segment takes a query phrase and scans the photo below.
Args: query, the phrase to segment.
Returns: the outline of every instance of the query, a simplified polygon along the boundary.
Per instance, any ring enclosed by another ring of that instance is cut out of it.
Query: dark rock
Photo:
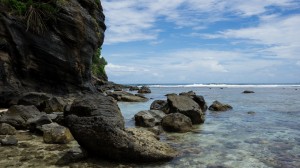
[[[247,94],[252,93],[256,93],[254,91],[246,90],[241,93]]]
[[[1,123],[0,126],[0,135],[15,135],[16,133],[16,129],[12,126],[8,124],[4,123]]]
[[[68,143],[74,139],[69,129],[63,126],[61,126],[55,123],[50,123],[52,124],[46,124],[42,126],[43,135],[43,139],[45,143],[54,144],[64,144]]]
[[[185,92],[179,93],[179,95],[186,96],[195,96],[196,94],[196,93],[192,91],[187,91],[189,92]]]
[[[67,103],[61,98],[59,97],[52,97],[52,98],[43,102],[40,107],[41,107],[41,111],[48,112],[46,113],[57,112],[63,112],[64,110],[64,105],[65,107]]]
[[[135,161],[143,162],[146,161],[158,161],[169,160],[175,157],[177,153],[168,145],[158,141],[153,137],[148,135],[144,136],[143,132],[133,131],[125,131],[124,119],[116,102],[113,98],[100,95],[89,95],[75,100],[69,112],[65,113],[66,122],[74,137],[80,145],[90,153],[98,157],[104,157],[112,160]]]
[[[33,92],[29,92],[22,94],[19,99],[18,101],[18,105],[33,105],[39,109],[41,111],[44,109],[41,107],[42,103],[43,103],[48,100],[51,99],[51,95],[45,93]]]
[[[162,109],[166,108],[167,104],[167,101],[165,100],[155,100],[155,102],[154,100],[150,106],[150,110],[164,110]]]
[[[166,96],[177,95],[176,93],[169,93],[164,96]]]
[[[138,91],[139,89],[139,87],[135,86],[130,86],[129,91]]]
[[[139,95],[134,95],[130,93],[123,91],[114,91],[116,92],[111,92],[106,95],[113,97],[113,98],[118,101],[129,102],[144,102],[148,100],[148,99]]]
[[[203,112],[207,111],[207,107],[208,108],[206,103],[204,97],[199,95],[196,95],[196,93],[192,91],[188,91],[190,92],[183,92],[178,95],[187,96],[191,98],[197,103],[198,103],[198,104]]]
[[[159,125],[160,125],[162,119],[165,115],[166,114],[162,111],[158,110],[148,110],[146,111],[141,111],[136,114],[135,113],[134,119],[135,117],[135,123],[137,126],[148,127],[153,127]]]
[[[29,125],[29,130],[34,133],[43,134],[43,130],[42,127],[43,125],[52,123],[52,121],[45,113],[44,115],[38,116],[34,118],[32,118],[27,121]]]
[[[88,155],[86,151],[80,147],[75,147],[65,153],[56,163],[56,165],[63,166],[67,165],[71,163],[73,163],[84,160],[85,159],[89,156]]]
[[[233,109],[231,108],[233,107],[227,104],[223,104],[218,101],[214,101],[213,103],[209,108],[209,110],[214,111],[225,111]]]
[[[1,139],[1,145],[4,146],[16,146],[18,143],[18,141],[15,136],[11,135],[7,135],[4,139]]]
[[[204,123],[205,119],[205,113],[201,111],[201,109],[200,107],[194,100],[187,96],[169,95],[167,100],[168,102],[169,108],[169,112],[172,113],[181,113],[189,117],[191,120],[193,124],[199,124]]]
[[[142,86],[138,91],[138,93],[143,93],[144,94],[151,93],[151,92],[150,88],[146,86]]]
[[[0,107],[4,108],[8,108],[13,105],[17,105],[18,99],[20,95],[20,92],[7,87],[1,86],[1,83],[0,85]]]
[[[50,17],[45,18],[43,14],[41,16],[44,24],[40,28],[44,26],[44,31],[40,32],[35,31],[39,26],[34,27],[28,26],[24,23],[23,18],[8,10],[9,8],[1,8],[0,25],[0,36],[7,41],[7,54],[4,58],[0,56],[0,62],[4,62],[7,67],[3,73],[5,84],[11,86],[16,90],[23,88],[30,90],[39,90],[45,92],[52,92],[63,93],[80,90],[90,90],[94,91],[95,89],[91,83],[91,73],[92,59],[103,42],[104,34],[106,27],[104,23],[105,18],[102,12],[102,7],[100,1],[82,0],[73,0],[62,3],[48,3],[58,10],[58,13],[53,16],[55,20]]]
[[[255,115],[257,113],[253,111],[249,111],[249,112],[246,113],[250,115]]]
[[[47,115],[52,121],[53,122],[58,123],[60,125],[65,126],[64,115],[64,113],[62,112],[52,112],[54,113],[48,114]]]
[[[170,132],[186,132],[191,131],[192,127],[192,122],[190,118],[180,113],[172,113],[167,115],[163,118],[161,123],[164,130]]]
[[[29,126],[27,122],[29,119],[34,118],[41,115],[40,111],[34,106],[27,106],[19,105],[15,105],[11,107],[10,107],[6,113],[0,118],[0,123],[7,123],[13,126],[17,129],[28,129]]]

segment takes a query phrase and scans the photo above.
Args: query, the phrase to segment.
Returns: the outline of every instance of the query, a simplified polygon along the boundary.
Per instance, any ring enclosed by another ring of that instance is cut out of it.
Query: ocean
[[[118,103],[126,122],[126,127],[134,127],[134,115],[142,110],[149,110],[151,103],[155,100],[161,99],[166,100],[165,95],[169,93],[177,93],[193,91],[200,95],[204,96],[208,106],[216,100],[233,106],[233,110],[222,112],[217,112],[207,111],[205,124],[195,125],[192,132],[184,133],[164,133],[160,136],[161,140],[169,144],[179,151],[180,155],[176,158],[169,162],[142,165],[140,164],[131,166],[144,167],[176,167],[223,168],[293,168],[300,167],[300,84],[247,84],[184,84],[180,85],[148,85],[153,93],[145,95],[151,100],[144,103],[132,103],[120,102]],[[256,92],[251,94],[243,94],[243,90],[250,90]]]

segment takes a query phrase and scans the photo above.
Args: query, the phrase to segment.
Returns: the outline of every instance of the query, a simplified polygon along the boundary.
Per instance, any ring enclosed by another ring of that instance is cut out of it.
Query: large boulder
[[[41,113],[36,107],[32,105],[32,106],[15,105],[11,107],[10,107],[6,113],[0,118],[0,123],[7,123],[11,125],[17,129],[28,129],[29,127],[29,125],[28,120],[31,119],[35,118],[41,115]]]
[[[207,111],[207,107],[208,108],[205,100],[203,96],[198,95],[194,92],[192,91],[188,91],[190,92],[185,92],[179,93],[179,95],[186,96],[190,97],[191,98],[197,103],[198,103],[198,104],[203,112]]]
[[[175,157],[176,153],[171,147],[153,138],[141,135],[134,132],[125,130],[124,119],[116,102],[113,98],[100,95],[85,95],[87,96],[75,100],[70,109],[71,110],[65,112],[65,117],[67,125],[70,129],[74,137],[80,145],[90,153],[95,155],[95,156],[107,158],[112,160],[135,161],[158,161],[169,160]]]
[[[43,135],[43,139],[45,143],[54,144],[64,144],[68,143],[74,139],[69,129],[63,126],[59,125],[56,123],[49,123],[51,124],[46,124],[42,126]]]
[[[136,94],[136,95],[123,91],[113,91],[115,92],[110,92],[109,91],[108,96],[114,97],[113,98],[118,101],[129,102],[144,102],[148,100],[148,99],[142,96],[143,95]]]
[[[34,133],[41,134],[43,134],[43,128],[42,130],[43,125],[49,124],[53,122],[52,121],[49,117],[48,115],[44,114],[39,116],[38,116],[34,118],[29,119],[28,122],[29,126],[29,130]]]
[[[172,132],[187,132],[191,130],[192,128],[192,122],[190,118],[180,113],[172,113],[167,115],[163,118],[161,123],[162,127],[165,131]]]
[[[136,114],[135,113],[134,119],[135,117],[135,123],[137,126],[148,127],[153,127],[159,125],[160,125],[162,119],[165,115],[166,114],[162,111],[158,110],[147,110],[145,111],[141,111]]]
[[[138,93],[142,93],[143,94],[147,93],[151,93],[151,92],[150,88],[146,86],[142,86],[138,91]]]
[[[227,111],[232,109],[232,106],[228,104],[224,104],[218,101],[214,101],[212,104],[211,106],[210,104],[209,110],[214,111]]]
[[[203,112],[202,111],[200,107],[194,100],[187,96],[179,95],[170,95],[168,96],[167,97],[168,104],[169,106],[169,112],[172,113],[180,113],[185,115],[189,117],[191,120],[193,124],[199,124],[204,123],[205,119],[205,113]]]

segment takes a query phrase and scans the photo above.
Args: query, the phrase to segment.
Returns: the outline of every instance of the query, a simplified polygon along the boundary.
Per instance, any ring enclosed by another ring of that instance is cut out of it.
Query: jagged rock
[[[132,91],[138,91],[139,89],[139,87],[135,86],[130,86],[129,90]]]
[[[18,144],[18,141],[15,136],[11,135],[6,135],[8,136],[4,136],[6,137],[0,141],[2,146],[14,146]]]
[[[155,102],[154,100],[150,106],[150,110],[164,110],[164,107],[165,109],[167,105],[167,101],[165,100],[155,100]]]
[[[161,123],[162,127],[165,131],[172,132],[187,132],[191,130],[192,128],[192,122],[190,118],[180,113],[172,113],[167,115],[163,118]]]
[[[233,107],[228,104],[223,104],[218,101],[214,101],[213,103],[209,108],[209,110],[214,111],[225,111],[233,109],[231,108]]]
[[[49,94],[37,92],[28,92],[23,94],[22,94],[19,99],[18,101],[18,105],[33,105],[39,109],[40,111],[44,110],[41,108],[42,103],[43,103],[48,100],[52,98],[51,97]]]
[[[247,94],[251,93],[255,93],[255,92],[250,90],[246,90],[241,93]]]
[[[42,126],[43,135],[43,139],[45,143],[56,144],[64,144],[68,143],[74,139],[69,129],[63,126],[59,125],[56,123],[52,123],[50,124],[46,124]]]
[[[39,27],[29,28],[19,15],[13,15],[17,12],[10,12],[8,8],[1,8],[0,20],[0,35],[7,43],[7,54],[4,58],[0,57],[0,64],[4,64],[8,66],[3,73],[5,77],[1,80],[6,81],[5,85],[9,85],[16,90],[23,88],[31,90],[39,90],[45,92],[49,92],[64,93],[77,90],[86,89],[94,91],[95,89],[91,83],[91,69],[92,59],[103,42],[105,28],[104,20],[105,18],[102,12],[102,7],[100,1],[84,0],[72,0],[68,1],[56,1],[46,5],[52,5],[58,12],[54,14],[55,21],[50,17],[44,18],[44,15],[41,15],[44,25],[44,31],[38,33],[32,29]]]
[[[63,166],[67,165],[71,163],[77,162],[87,158],[88,156],[87,152],[83,149],[80,147],[75,147],[65,153],[56,163],[56,165]]]
[[[32,106],[15,105],[11,107],[10,107],[6,113],[0,118],[0,123],[7,123],[13,126],[17,129],[28,129],[29,125],[27,121],[32,118],[34,118],[41,115],[40,111],[34,106],[32,104]]]
[[[142,86],[138,91],[138,93],[141,93],[146,94],[144,93],[148,94],[146,93],[151,93],[151,92],[150,88],[146,86]]]
[[[162,119],[165,115],[166,114],[162,111],[158,110],[147,110],[145,111],[141,111],[136,114],[135,113],[134,119],[135,117],[135,123],[137,126],[148,127],[153,127],[159,125],[160,125]]]
[[[74,137],[80,145],[90,153],[98,157],[108,158],[112,160],[135,161],[143,162],[144,161],[158,161],[169,160],[175,157],[177,153],[169,146],[150,136],[143,136],[142,132],[137,133],[134,131],[125,131],[124,119],[116,102],[113,98],[100,95],[87,95],[83,97],[76,99],[68,112],[65,112],[65,116],[66,122]]]
[[[199,105],[191,98],[189,96],[175,95],[169,95],[167,100],[168,102],[169,108],[169,112],[172,113],[180,113],[185,115],[189,117],[191,120],[193,124],[199,124],[204,123],[205,119],[205,113],[201,111],[201,109]]]
[[[188,91],[190,92],[183,92],[179,94],[179,95],[191,97],[197,104],[198,102],[198,104],[203,112],[207,111],[207,107],[208,108],[206,103],[204,97],[199,95],[196,95],[196,93],[192,91]]]
[[[53,122],[58,123],[60,125],[65,126],[64,115],[64,113],[62,112],[52,112],[54,113],[48,114],[47,115],[52,121]]]
[[[115,92],[110,92],[106,95],[113,97],[113,98],[118,101],[129,102],[144,102],[148,100],[148,99],[144,97],[139,95],[135,95],[124,91],[113,91]]]
[[[15,135],[16,133],[16,129],[12,126],[8,124],[4,123],[1,123],[0,126],[0,135]]]
[[[55,112],[63,112],[64,110],[64,105],[65,107],[67,103],[61,98],[59,97],[52,97],[51,99],[44,101],[41,105],[42,110],[40,111],[44,111],[48,113]]]
[[[29,128],[30,131],[36,133],[43,134],[43,131],[42,126],[48,124],[52,123],[52,120],[45,114],[34,118],[32,118],[28,120]]]

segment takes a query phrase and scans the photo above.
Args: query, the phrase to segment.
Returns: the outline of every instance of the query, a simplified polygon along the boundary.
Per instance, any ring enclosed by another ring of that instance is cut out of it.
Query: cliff
[[[1,0],[0,10],[0,91],[14,90],[21,91],[40,91],[54,93],[67,93],[80,90],[95,90],[91,82],[91,73],[93,56],[97,53],[103,42],[106,27],[104,23],[105,18],[102,12],[102,7],[100,2],[96,0],[41,0],[29,3],[29,1],[22,0],[18,1],[13,1]],[[24,8],[16,8],[12,2],[23,4]]]

